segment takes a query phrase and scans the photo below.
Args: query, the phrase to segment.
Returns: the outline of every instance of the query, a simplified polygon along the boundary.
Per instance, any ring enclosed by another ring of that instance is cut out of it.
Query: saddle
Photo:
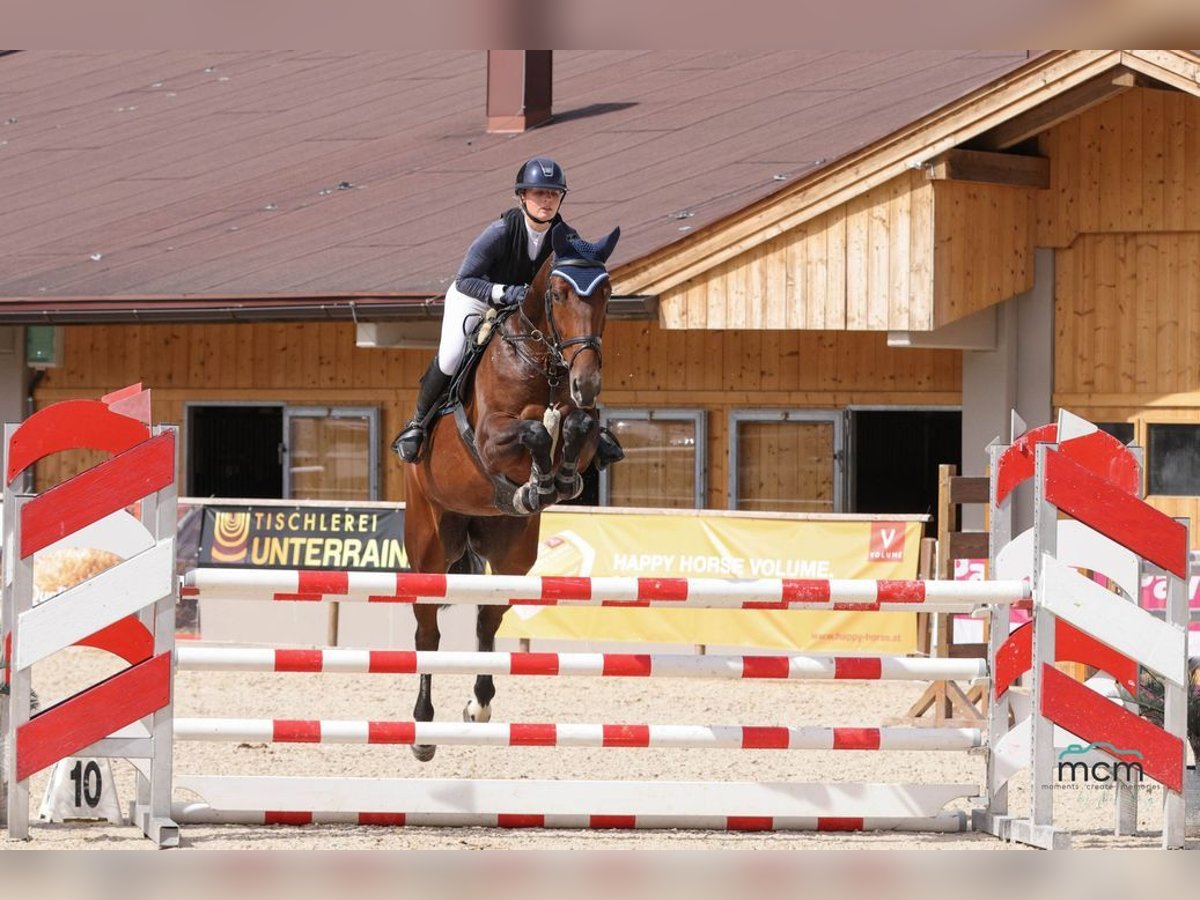
[[[454,407],[461,406],[470,389],[474,374],[487,346],[503,321],[516,309],[512,308],[500,310],[489,308],[467,332],[467,348],[463,358],[452,378],[447,392],[446,399],[441,408],[439,414],[446,414],[452,411]]]

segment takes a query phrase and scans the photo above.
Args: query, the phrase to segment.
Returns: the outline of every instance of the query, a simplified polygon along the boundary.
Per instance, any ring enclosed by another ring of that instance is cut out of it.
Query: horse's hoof
[[[436,745],[413,745],[411,748],[416,759],[421,762],[428,762],[434,757],[437,747]]]
[[[577,474],[572,480],[559,479],[557,482],[557,498],[559,501],[576,499],[583,491],[584,485],[582,476]]]
[[[482,706],[473,697],[467,704],[463,711],[463,718],[464,722],[468,722],[485,723],[490,721],[490,706]]]

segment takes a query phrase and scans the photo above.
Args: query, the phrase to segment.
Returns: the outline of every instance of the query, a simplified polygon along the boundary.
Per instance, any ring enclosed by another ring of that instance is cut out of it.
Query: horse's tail
[[[448,573],[455,574],[468,574],[475,575],[484,573],[485,566],[482,557],[473,550],[468,544],[462,556],[448,567]]]

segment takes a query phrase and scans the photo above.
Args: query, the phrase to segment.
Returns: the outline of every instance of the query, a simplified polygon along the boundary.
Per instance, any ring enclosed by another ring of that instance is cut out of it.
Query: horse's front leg
[[[530,453],[532,462],[530,476],[527,482],[518,489],[513,499],[514,511],[521,516],[538,512],[555,501],[558,495],[551,456],[552,440],[550,434],[542,423],[534,420],[524,419],[519,422],[516,438],[518,443]]]
[[[579,471],[580,456],[589,438],[598,433],[597,421],[592,415],[581,409],[576,409],[566,416],[562,424],[563,446],[562,456],[556,475],[557,500],[572,500],[582,492],[584,487],[583,478]]]
[[[438,605],[415,604],[413,608],[417,623],[415,635],[415,647],[417,651],[437,651],[440,640],[440,633],[438,625]],[[432,722],[434,715],[431,692],[431,674],[421,674],[419,678],[419,690],[414,710],[414,721],[419,722]],[[424,745],[414,744],[411,751],[420,762],[426,762],[432,759],[436,751],[436,745]]]

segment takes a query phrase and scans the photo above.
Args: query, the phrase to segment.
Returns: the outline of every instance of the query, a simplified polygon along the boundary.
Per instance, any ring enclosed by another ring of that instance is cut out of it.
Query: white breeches
[[[463,329],[473,327],[477,319],[485,315],[488,305],[458,290],[453,282],[446,292],[438,355],[439,367],[444,374],[451,375],[456,371],[464,355],[466,347],[466,336]]]

